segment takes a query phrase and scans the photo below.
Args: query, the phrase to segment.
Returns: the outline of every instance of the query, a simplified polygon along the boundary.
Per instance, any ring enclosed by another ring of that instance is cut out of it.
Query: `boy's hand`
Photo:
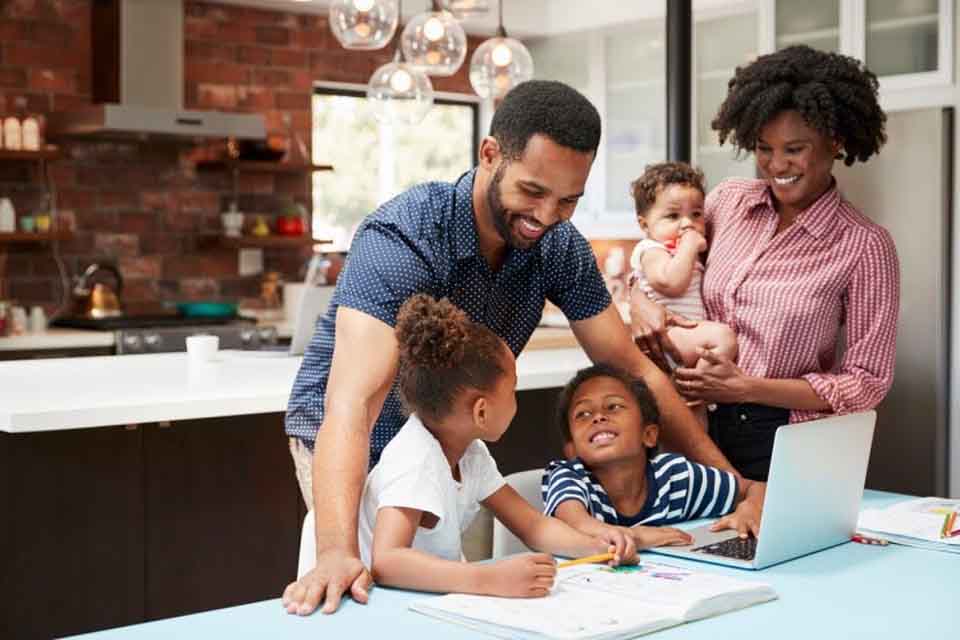
[[[686,532],[676,528],[668,527],[635,526],[630,529],[636,543],[637,549],[642,549],[661,546],[681,546],[693,543],[693,538]]]
[[[541,553],[529,553],[508,558],[482,567],[485,572],[482,591],[489,595],[524,598],[542,597],[548,595],[553,585],[556,574],[556,563],[552,555]]]
[[[678,250],[686,248],[692,249],[699,254],[707,249],[707,241],[703,235],[693,228],[689,228],[681,234],[678,240]]]
[[[637,561],[637,550],[636,543],[630,529],[623,527],[608,525],[601,530],[597,536],[606,546],[609,552],[614,553],[615,557],[611,562],[611,566],[615,566],[621,564],[635,564]]]
[[[759,533],[762,514],[763,493],[764,483],[754,483],[759,489],[759,497],[748,494],[746,499],[741,501],[734,512],[721,518],[710,527],[713,532],[727,529],[736,529],[740,538],[747,538],[749,534],[757,537]]]

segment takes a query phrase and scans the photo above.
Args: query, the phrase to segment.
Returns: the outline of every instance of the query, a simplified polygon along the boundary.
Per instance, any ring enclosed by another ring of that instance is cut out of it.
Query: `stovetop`
[[[74,316],[67,316],[56,318],[50,324],[57,327],[109,331],[128,329],[182,327],[226,325],[245,320],[238,316],[216,317],[188,317],[170,314],[123,316],[97,319]]]

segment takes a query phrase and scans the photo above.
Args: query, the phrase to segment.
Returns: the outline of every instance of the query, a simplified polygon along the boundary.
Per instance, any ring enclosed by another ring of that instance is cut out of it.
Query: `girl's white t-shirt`
[[[358,524],[358,535],[362,561],[370,568],[373,536],[377,512],[383,507],[402,507],[416,509],[436,515],[438,522],[432,529],[418,528],[411,547],[450,560],[462,560],[461,536],[479,511],[480,503],[501,488],[505,482],[483,441],[475,440],[470,444],[459,462],[461,482],[455,480],[439,442],[414,413],[384,449],[378,463],[368,475],[362,496]]]
[[[653,249],[660,249],[668,252],[672,256],[674,252],[670,250],[663,244],[651,239],[643,239],[635,245],[630,260],[632,270],[630,291],[633,292],[635,287],[634,282],[653,301],[664,306],[672,313],[694,320],[701,321],[707,319],[701,291],[701,286],[704,267],[698,260],[695,264],[694,270],[688,287],[682,295],[674,297],[667,296],[654,289],[643,272],[641,257],[647,251]]]

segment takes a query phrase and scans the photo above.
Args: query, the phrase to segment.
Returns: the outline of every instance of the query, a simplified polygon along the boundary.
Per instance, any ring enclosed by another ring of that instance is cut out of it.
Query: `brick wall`
[[[182,145],[158,142],[58,141],[64,156],[50,166],[51,180],[57,189],[61,220],[74,228],[73,238],[61,243],[60,251],[70,276],[96,260],[115,260],[126,278],[124,299],[130,312],[154,311],[164,299],[256,296],[259,277],[238,277],[236,251],[218,247],[219,213],[227,204],[231,190],[230,176],[194,172]],[[392,48],[371,52],[344,51],[330,32],[325,15],[293,13],[185,0],[185,107],[263,113],[269,129],[282,129],[283,114],[288,112],[302,139],[309,145],[311,88],[314,81],[366,83],[373,70],[390,59]],[[0,3],[0,113],[12,110],[18,98],[25,98],[29,111],[45,113],[91,103],[90,0],[5,0]],[[9,246],[0,296],[14,298],[23,304],[42,304],[53,310],[60,298],[62,288],[50,247],[42,245]],[[247,211],[277,211],[285,197],[308,202],[307,180],[296,176],[248,175],[241,177],[240,209]],[[44,192],[32,166],[0,161],[0,196],[12,197],[18,213],[32,213],[42,206]],[[266,250],[265,267],[294,278],[309,252]],[[466,63],[454,77],[433,79],[436,90],[470,93]],[[471,50],[480,42],[471,38]]]

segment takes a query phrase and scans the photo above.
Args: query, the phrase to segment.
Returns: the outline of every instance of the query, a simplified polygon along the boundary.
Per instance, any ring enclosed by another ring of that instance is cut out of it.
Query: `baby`
[[[669,162],[648,166],[641,177],[631,184],[639,224],[646,236],[634,248],[630,262],[633,271],[629,281],[631,295],[645,295],[675,314],[699,322],[694,328],[670,327],[668,336],[681,353],[684,362],[670,364],[694,367],[698,361],[697,348],[707,348],[735,360],[737,353],[736,336],[730,327],[721,323],[707,321],[701,293],[701,281],[704,268],[699,257],[707,248],[704,203],[705,190],[703,172],[686,164]]]
[[[765,484],[744,479],[739,482],[733,474],[693,462],[680,455],[670,453],[656,454],[659,414],[654,398],[643,382],[607,365],[597,365],[579,371],[563,390],[559,400],[557,416],[565,442],[564,452],[571,455],[572,459],[551,462],[545,471],[543,481],[544,513],[554,516],[587,535],[598,536],[612,528],[632,535],[637,549],[674,544],[690,544],[690,535],[678,529],[661,526],[699,518],[716,517],[734,513],[714,525],[714,529],[735,528],[742,524],[752,527],[759,522]]]

